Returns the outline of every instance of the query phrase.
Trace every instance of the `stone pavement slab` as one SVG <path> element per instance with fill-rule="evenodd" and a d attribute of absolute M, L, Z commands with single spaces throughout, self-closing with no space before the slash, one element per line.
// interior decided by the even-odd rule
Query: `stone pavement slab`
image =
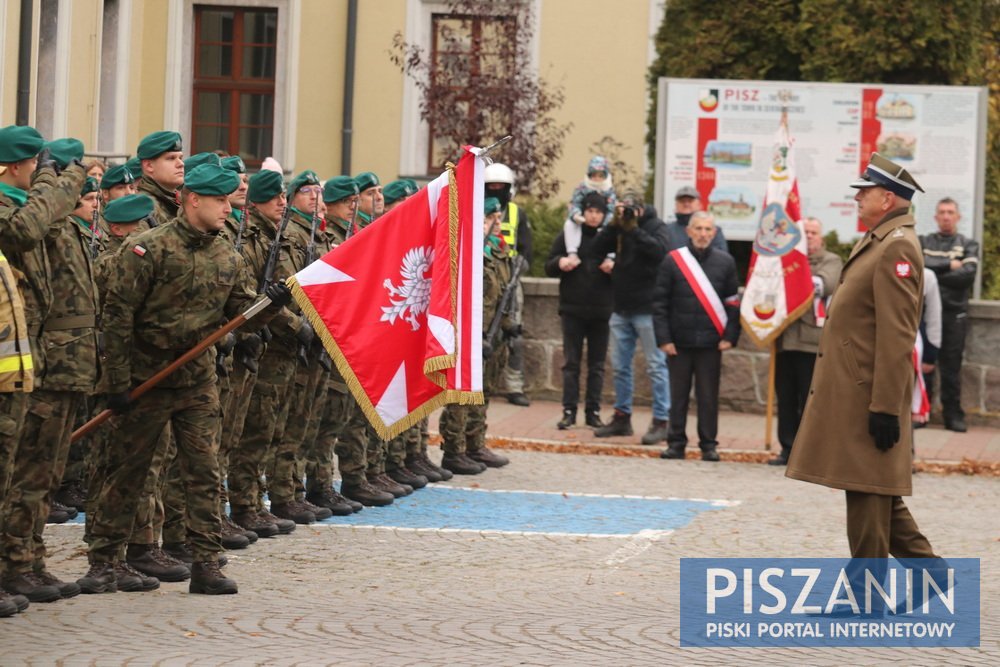
<path fill-rule="evenodd" d="M 411 529 L 387 519 L 380 527 L 348 526 L 329 520 L 230 554 L 226 572 L 240 583 L 240 595 L 215 598 L 187 595 L 185 584 L 165 584 L 155 593 L 85 596 L 31 608 L 0 623 L 0 664 L 5 665 L 674 665 L 999 664 L 1000 660 L 1000 523 L 996 518 L 997 480 L 988 476 L 918 475 L 909 507 L 937 550 L 944 555 L 982 558 L 982 646 L 977 649 L 681 649 L 678 638 L 678 578 L 680 557 L 844 556 L 846 552 L 843 493 L 783 478 L 782 471 L 768 466 L 639 458 L 583 456 L 511 450 L 509 466 L 442 485 L 497 490 L 726 500 L 726 506 L 697 513 L 673 531 L 630 532 L 624 537 L 601 537 Z M 79 524 L 48 527 L 46 532 L 54 553 L 49 566 L 60 576 L 73 579 L 86 571 Z"/>

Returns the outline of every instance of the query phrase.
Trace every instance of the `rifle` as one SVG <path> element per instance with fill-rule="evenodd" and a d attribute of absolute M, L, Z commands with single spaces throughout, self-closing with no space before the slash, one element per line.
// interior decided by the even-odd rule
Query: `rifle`
<path fill-rule="evenodd" d="M 240 223 L 238 229 L 237 236 L 234 243 L 234 248 L 239 254 L 241 251 L 246 224 L 246 220 L 249 213 L 249 209 L 252 204 L 249 204 L 242 212 L 240 218 Z"/>
<path fill-rule="evenodd" d="M 307 246 L 305 266 L 312 264 L 316 259 L 317 251 L 316 234 L 321 222 L 319 211 L 319 195 L 317 195 L 311 220 L 310 227 L 310 238 Z M 329 372 L 332 368 L 332 360 L 320 343 L 320 353 L 318 357 L 318 361 L 325 371 Z M 300 344 L 298 352 L 299 360 L 308 366 L 309 349 L 306 345 Z"/>
<path fill-rule="evenodd" d="M 483 359 L 490 358 L 495 348 L 503 317 L 509 313 L 512 307 L 515 291 L 520 277 L 527 269 L 527 263 L 522 255 L 516 255 L 513 261 L 511 278 L 506 286 L 499 302 L 497 310 L 484 337 L 483 346 Z"/>
<path fill-rule="evenodd" d="M 89 242 L 89 250 L 92 261 L 97 258 L 100 249 L 97 242 L 98 236 L 98 230 L 99 214 L 101 203 L 100 193 L 98 191 L 97 203 L 93 212 L 90 231 L 91 231 L 91 238 Z"/>
<path fill-rule="evenodd" d="M 358 206 L 360 199 L 358 199 L 352 211 L 351 219 L 349 222 L 345 235 L 345 240 L 350 238 L 353 234 L 356 228 L 356 221 Z"/>

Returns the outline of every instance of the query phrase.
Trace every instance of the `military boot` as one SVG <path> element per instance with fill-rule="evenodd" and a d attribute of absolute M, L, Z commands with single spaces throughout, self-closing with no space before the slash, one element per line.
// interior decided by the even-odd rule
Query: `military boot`
<path fill-rule="evenodd" d="M 190 578 L 190 569 L 185 563 L 172 557 L 167 554 L 155 544 L 129 544 L 126 553 L 126 563 L 139 572 L 165 582 L 177 582 L 186 580 Z"/>
<path fill-rule="evenodd" d="M 316 506 L 325 508 L 330 511 L 331 516 L 347 516 L 353 514 L 355 510 L 353 504 L 346 498 L 335 491 L 330 486 L 319 492 L 314 492 L 307 494 L 306 500 Z"/>
<path fill-rule="evenodd" d="M 562 419 L 557 424 L 557 428 L 560 430 L 566 430 L 576 425 L 577 415 L 576 409 L 571 409 L 567 408 L 563 410 Z"/>
<path fill-rule="evenodd" d="M 594 435 L 601 438 L 605 437 L 622 436 L 629 436 L 633 435 L 633 431 L 631 423 L 631 415 L 616 409 L 611 422 L 594 430 Z"/>
<path fill-rule="evenodd" d="M 587 410 L 585 413 L 585 423 L 587 427 L 598 428 L 605 426 L 597 410 Z"/>
<path fill-rule="evenodd" d="M 430 458 L 426 452 L 422 452 L 418 457 L 426 467 L 430 467 L 441 476 L 441 481 L 447 481 L 453 478 L 454 474 L 450 471 L 434 463 Z"/>
<path fill-rule="evenodd" d="M 0 589 L 0 618 L 8 617 L 18 613 L 20 610 L 17 604 L 14 600 L 12 596 Z"/>
<path fill-rule="evenodd" d="M 418 457 L 411 457 L 406 459 L 405 464 L 406 468 L 418 475 L 425 477 L 429 483 L 438 482 L 443 480 L 441 474 L 430 465 L 424 462 L 422 458 Z"/>
<path fill-rule="evenodd" d="M 226 577 L 222 574 L 219 563 L 215 561 L 201 561 L 193 563 L 191 581 L 189 585 L 189 593 L 196 594 L 216 595 L 225 594 L 236 594 L 238 590 L 237 583 L 233 580 Z"/>
<path fill-rule="evenodd" d="M 69 521 L 77 517 L 79 512 L 76 508 L 65 505 L 60 502 L 53 500 L 50 505 L 50 512 L 54 511 L 59 512 L 64 512 L 67 514 Z"/>
<path fill-rule="evenodd" d="M 413 487 L 406 484 L 399 483 L 390 478 L 387 474 L 383 472 L 375 476 L 369 476 L 369 480 L 375 487 L 391 493 L 397 498 L 407 496 L 413 493 Z"/>
<path fill-rule="evenodd" d="M 354 483 L 344 480 L 341 485 L 340 493 L 349 499 L 354 500 L 361 503 L 365 506 L 375 506 L 380 507 L 392 504 L 395 498 L 393 494 L 387 492 L 376 488 L 363 477 L 361 481 Z"/>
<path fill-rule="evenodd" d="M 158 589 L 160 585 L 160 581 L 157 578 L 148 576 L 134 569 L 127 563 L 123 561 L 119 561 L 114 564 L 113 569 L 116 578 L 117 588 L 118 592 L 146 592 Z"/>
<path fill-rule="evenodd" d="M 486 470 L 487 466 L 471 459 L 465 453 L 455 454 L 451 454 L 445 453 L 442 459 L 442 467 L 457 475 L 474 475 L 479 474 Z"/>
<path fill-rule="evenodd" d="M 61 486 L 54 499 L 63 505 L 80 511 L 84 511 L 87 498 L 86 490 L 81 481 L 77 480 Z"/>
<path fill-rule="evenodd" d="M 0 582 L 0 586 L 10 594 L 25 596 L 31 602 L 43 603 L 52 602 L 62 599 L 62 594 L 58 587 L 45 583 L 33 572 L 15 573 L 6 574 Z"/>
<path fill-rule="evenodd" d="M 270 512 L 279 518 L 293 521 L 295 524 L 306 525 L 316 522 L 316 516 L 303 505 L 295 500 L 284 503 L 272 503 L 270 507 Z"/>
<path fill-rule="evenodd" d="M 86 594 L 113 593 L 117 591 L 117 580 L 114 568 L 112 563 L 100 562 L 91 563 L 88 573 L 83 577 L 77 580 L 82 592 Z"/>
<path fill-rule="evenodd" d="M 467 456 L 471 459 L 488 467 L 497 468 L 505 466 L 510 463 L 508 458 L 493 451 L 484 445 L 482 448 L 467 451 Z"/>
<path fill-rule="evenodd" d="M 58 589 L 63 599 L 75 597 L 81 593 L 80 586 L 74 582 L 66 582 L 62 581 L 43 567 L 42 569 L 34 571 L 36 576 L 43 584 L 53 586 Z"/>
<path fill-rule="evenodd" d="M 264 509 L 259 509 L 257 513 L 258 518 L 264 521 L 268 521 L 274 524 L 278 529 L 278 534 L 288 534 L 294 531 L 296 526 L 296 522 L 289 519 L 279 517 Z M 220 562 L 224 559 L 220 554 Z"/>
<path fill-rule="evenodd" d="M 647 431 L 641 438 L 641 444 L 646 445 L 653 445 L 666 440 L 668 433 L 668 421 L 654 418 L 651 423 Z"/>
<path fill-rule="evenodd" d="M 274 523 L 266 520 L 253 511 L 245 510 L 239 510 L 234 508 L 231 519 L 236 525 L 245 530 L 251 531 L 261 538 L 271 538 L 279 533 L 278 526 Z"/>
<path fill-rule="evenodd" d="M 317 520 L 318 521 L 322 521 L 331 517 L 333 514 L 331 510 L 325 506 L 317 505 L 307 500 L 296 500 L 295 502 L 302 505 L 307 510 L 313 513 Z"/>
<path fill-rule="evenodd" d="M 249 538 L 245 535 L 243 530 L 233 522 L 222 519 L 221 524 L 221 543 L 223 547 L 228 550 L 244 549 L 249 546 L 250 542 Z"/>
<path fill-rule="evenodd" d="M 415 472 L 404 466 L 391 470 L 387 470 L 385 474 L 394 481 L 402 485 L 407 485 L 413 488 L 414 490 L 426 487 L 429 482 L 428 478 Z"/>
<path fill-rule="evenodd" d="M 53 501 L 50 506 L 50 508 L 46 522 L 52 524 L 59 524 L 66 523 L 71 518 L 69 509 Z M 76 510 L 72 510 L 74 517 L 76 513 Z"/>
<path fill-rule="evenodd" d="M 223 513 L 220 516 L 222 523 L 224 533 L 228 530 L 233 530 L 247 538 L 249 544 L 254 544 L 259 538 L 258 534 L 251 530 L 245 529 L 237 524 L 227 515 L 227 514 Z"/>
<path fill-rule="evenodd" d="M 194 560 L 194 556 L 189 545 L 185 542 L 163 542 L 162 549 L 165 554 L 189 566 Z M 228 562 L 227 557 L 223 554 L 218 554 L 218 560 L 221 566 L 225 566 Z"/>

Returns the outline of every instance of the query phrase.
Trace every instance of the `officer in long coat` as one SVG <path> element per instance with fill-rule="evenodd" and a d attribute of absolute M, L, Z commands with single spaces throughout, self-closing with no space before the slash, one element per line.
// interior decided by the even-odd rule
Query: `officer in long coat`
<path fill-rule="evenodd" d="M 851 251 L 831 306 L 820 343 L 813 382 L 785 475 L 789 477 L 847 491 L 847 530 L 852 558 L 935 557 L 927 539 L 920 532 L 900 496 L 911 495 L 911 432 L 909 421 L 914 371 L 912 353 L 920 319 L 924 259 L 909 210 L 911 197 L 922 189 L 906 170 L 875 152 L 861 178 L 850 185 L 857 190 L 859 217 L 869 230 Z"/>

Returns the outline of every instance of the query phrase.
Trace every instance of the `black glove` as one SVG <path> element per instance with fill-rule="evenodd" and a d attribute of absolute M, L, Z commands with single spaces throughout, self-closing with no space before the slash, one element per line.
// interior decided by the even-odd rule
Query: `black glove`
<path fill-rule="evenodd" d="M 37 157 L 37 163 L 36 170 L 42 170 L 40 169 L 51 168 L 58 176 L 61 172 L 61 169 L 51 154 L 50 150 L 46 148 L 39 153 Z"/>
<path fill-rule="evenodd" d="M 215 344 L 219 353 L 224 356 L 228 356 L 233 350 L 236 344 L 236 337 L 232 332 L 228 333 Z"/>
<path fill-rule="evenodd" d="M 287 286 L 280 282 L 274 282 L 266 288 L 264 293 L 271 301 L 272 306 L 279 308 L 288 304 L 291 300 L 292 295 Z"/>
<path fill-rule="evenodd" d="M 120 392 L 110 393 L 106 396 L 107 407 L 116 413 L 123 414 L 131 410 L 132 403 L 129 397 L 129 391 L 124 391 Z"/>
<path fill-rule="evenodd" d="M 239 357 L 254 359 L 259 359 L 263 351 L 264 344 L 261 336 L 257 333 L 248 333 L 242 334 L 235 344 L 234 349 Z"/>
<path fill-rule="evenodd" d="M 898 416 L 881 413 L 869 412 L 869 432 L 874 438 L 876 447 L 885 452 L 892 448 L 900 438 L 900 426 Z"/>
<path fill-rule="evenodd" d="M 303 317 L 300 327 L 296 332 L 296 338 L 302 346 L 308 349 L 315 337 L 315 333 L 312 326 L 308 320 Z"/>

